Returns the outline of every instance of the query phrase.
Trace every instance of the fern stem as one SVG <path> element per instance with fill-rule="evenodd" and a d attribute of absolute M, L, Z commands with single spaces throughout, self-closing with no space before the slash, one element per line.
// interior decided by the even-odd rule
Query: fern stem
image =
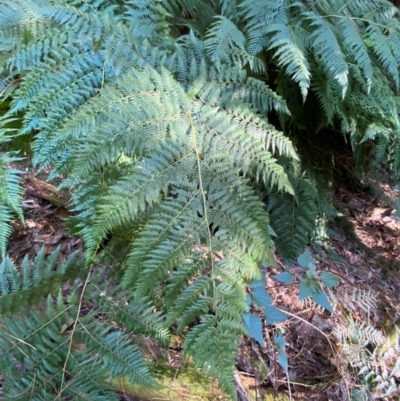
<path fill-rule="evenodd" d="M 190 112 L 188 112 L 189 121 L 190 121 L 191 132 L 193 139 L 193 144 L 196 156 L 197 165 L 199 180 L 199 185 L 201 193 L 203 203 L 204 211 L 204 219 L 206 223 L 208 236 L 208 241 L 207 247 L 208 245 L 210 256 L 211 270 L 211 274 L 213 289 L 214 298 L 213 296 L 214 312 L 217 312 L 215 295 L 216 291 L 214 273 L 214 265 L 212 245 L 212 237 L 210 229 L 210 225 L 207 213 L 207 202 L 203 185 L 201 170 L 199 150 L 197 144 L 196 131 L 194 125 L 192 116 Z"/>
<path fill-rule="evenodd" d="M 70 356 L 71 355 L 72 347 L 73 340 L 79 318 L 80 313 L 83 303 L 83 299 L 85 292 L 86 288 L 88 284 L 91 273 L 91 269 L 90 269 L 87 276 L 83 286 L 82 291 L 80 296 L 77 310 L 76 317 L 73 324 L 72 330 L 70 335 L 70 339 L 69 343 L 68 350 L 62 370 L 62 377 L 61 381 L 59 394 L 57 395 L 56 400 L 59 399 L 61 400 L 61 396 L 63 392 L 64 388 L 65 377 L 67 364 Z"/>

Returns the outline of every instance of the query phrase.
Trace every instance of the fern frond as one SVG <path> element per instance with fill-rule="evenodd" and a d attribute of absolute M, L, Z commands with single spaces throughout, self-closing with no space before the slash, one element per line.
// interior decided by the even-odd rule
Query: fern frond
<path fill-rule="evenodd" d="M 0 231 L 0 255 L 3 259 L 5 256 L 8 238 L 11 234 L 12 230 L 10 223 L 15 214 L 24 224 L 24 218 L 21 204 L 23 189 L 21 185 L 21 171 L 11 168 L 10 164 L 21 159 L 0 152 Z"/>
<path fill-rule="evenodd" d="M 81 321 L 79 329 L 74 333 L 74 337 L 84 343 L 88 349 L 89 353 L 98 354 L 103 358 L 102 362 L 106 373 L 111 377 L 126 376 L 130 382 L 150 386 L 155 386 L 155 381 L 151 378 L 149 368 L 144 364 L 139 350 L 137 345 L 132 344 L 127 335 L 120 331 L 111 331 L 109 327 L 105 327 L 98 324 L 85 324 L 86 319 Z"/>
<path fill-rule="evenodd" d="M 347 324 L 342 325 L 338 325 L 334 330 L 335 336 L 343 343 L 350 342 L 355 342 L 360 345 L 365 346 L 369 344 L 376 345 L 380 345 L 384 344 L 385 340 L 385 336 L 381 331 L 366 323 L 357 324 L 352 318 L 348 318 Z"/>
<path fill-rule="evenodd" d="M 165 8 L 161 1 L 145 0 L 132 0 L 124 2 L 124 8 L 126 9 L 123 15 L 124 20 L 127 21 L 132 30 L 134 37 L 147 39 L 150 40 L 154 43 L 162 43 L 168 40 L 170 36 L 170 25 L 168 21 L 172 16 Z"/>
<path fill-rule="evenodd" d="M 184 351 L 194 356 L 195 363 L 203 368 L 206 373 L 218 378 L 221 385 L 232 397 L 235 397 L 235 387 L 232 380 L 233 366 L 233 361 L 235 357 L 237 344 L 244 331 L 241 316 L 238 312 L 245 310 L 245 293 L 241 281 L 238 282 L 234 264 L 229 263 L 229 259 L 219 262 L 214 268 L 214 284 L 209 290 L 207 295 L 213 299 L 213 305 L 212 310 L 214 314 L 204 314 L 201 318 L 200 323 L 193 328 L 187 333 L 184 345 Z M 193 306 L 203 303 L 201 295 L 198 300 Z M 219 358 L 212 357 L 212 355 L 219 355 Z"/>
<path fill-rule="evenodd" d="M 20 184 L 21 180 L 20 177 L 21 171 L 14 169 L 8 167 L 7 165 L 20 159 L 2 154 L 0 168 L 0 200 L 6 204 L 18 217 L 23 223 L 24 219 L 23 214 L 21 207 L 22 195 L 23 190 Z"/>
<path fill-rule="evenodd" d="M 1 202 L 0 205 L 0 249 L 1 257 L 3 258 L 5 257 L 8 240 L 12 232 L 12 228 L 10 224 L 13 217 L 13 214 L 10 208 L 5 204 Z"/>
<path fill-rule="evenodd" d="M 366 37 L 368 39 L 368 43 L 374 51 L 383 68 L 394 82 L 397 88 L 399 88 L 400 81 L 399 74 L 399 65 L 391 50 L 390 46 L 387 41 L 385 35 L 381 31 L 376 25 L 371 24 L 365 31 Z"/>
<path fill-rule="evenodd" d="M 294 261 L 300 254 L 312 235 L 315 225 L 315 220 L 318 214 L 317 198 L 318 194 L 314 185 L 310 181 L 302 180 L 295 182 L 295 195 L 293 196 L 286 194 L 271 194 L 268 203 L 268 208 L 271 220 L 271 226 L 277 236 L 275 242 L 278 252 L 286 261 Z"/>
<path fill-rule="evenodd" d="M 368 49 L 365 43 L 362 39 L 360 29 L 357 25 L 356 22 L 349 17 L 344 17 L 339 20 L 339 24 L 342 30 L 342 36 L 346 51 L 350 53 L 354 61 L 354 62 L 358 64 L 362 71 L 368 89 L 369 91 L 372 85 L 374 72 L 373 71 L 372 63 Z"/>
<path fill-rule="evenodd" d="M 376 295 L 369 290 L 355 289 L 350 293 L 347 289 L 343 297 L 343 302 L 344 306 L 354 310 L 354 304 L 358 305 L 362 309 L 369 314 L 371 310 L 374 310 L 377 306 L 376 301 Z"/>
<path fill-rule="evenodd" d="M 214 23 L 208 31 L 204 41 L 204 46 L 208 53 L 212 62 L 219 61 L 225 62 L 229 60 L 229 56 L 228 52 L 243 51 L 245 50 L 246 43 L 246 39 L 244 35 L 231 20 L 221 16 L 217 16 L 218 21 Z"/>
<path fill-rule="evenodd" d="M 347 91 L 348 85 L 348 67 L 335 34 L 332 30 L 330 24 L 321 16 L 313 11 L 303 11 L 302 15 L 311 31 L 311 34 L 308 40 L 313 51 L 313 54 L 316 59 L 321 65 L 323 70 L 327 71 L 341 87 L 342 97 L 344 97 Z"/>
<path fill-rule="evenodd" d="M 291 27 L 286 19 L 285 21 L 273 23 L 265 29 L 265 35 L 267 35 L 268 39 L 266 47 L 270 50 L 274 50 L 274 56 L 277 60 L 278 64 L 282 66 L 285 70 L 286 74 L 290 76 L 299 86 L 304 100 L 306 98 L 310 84 L 311 76 L 310 67 L 306 55 L 306 43 L 301 38 L 306 35 L 297 33 L 296 30 L 301 28 Z"/>
<path fill-rule="evenodd" d="M 97 274 L 92 277 L 87 290 L 85 298 L 87 302 L 95 302 L 100 313 L 108 317 L 108 319 L 124 325 L 126 329 L 133 333 L 138 334 L 150 335 L 158 341 L 166 345 L 169 343 L 169 334 L 164 317 L 161 313 L 154 310 L 154 305 L 148 300 L 144 298 L 140 299 L 140 302 L 136 302 L 129 290 L 125 291 L 117 284 L 111 280 L 104 281 L 101 274 Z"/>
<path fill-rule="evenodd" d="M 275 1 L 263 1 L 257 2 L 256 8 L 253 1 L 245 1 L 241 6 L 245 17 L 247 21 L 246 28 L 248 32 L 249 48 L 249 52 L 252 54 L 260 53 L 264 48 L 274 52 L 273 54 L 277 61 L 278 65 L 284 69 L 286 74 L 290 76 L 295 82 L 299 84 L 303 98 L 306 98 L 310 84 L 311 74 L 309 63 L 307 59 L 306 50 L 305 33 L 299 24 L 290 24 L 290 9 L 289 2 Z"/>
<path fill-rule="evenodd" d="M 5 380 L 3 388 L 4 394 L 7 398 L 26 399 L 25 395 L 46 401 L 61 397 L 68 400 L 89 399 L 94 401 L 117 400 L 116 393 L 109 383 L 110 379 L 122 375 L 149 386 L 154 384 L 147 367 L 143 362 L 136 345 L 131 344 L 127 335 L 121 332 L 113 331 L 104 324 L 100 324 L 91 314 L 80 317 L 75 326 L 71 324 L 77 317 L 77 297 L 72 294 L 66 306 L 59 295 L 56 304 L 49 296 L 44 313 L 39 313 L 34 308 L 31 313 L 26 311 L 18 318 L 4 319 L 4 329 L 0 334 L 0 350 L 1 354 L 0 367 L 5 374 Z M 74 345 L 70 348 L 73 337 Z"/>
<path fill-rule="evenodd" d="M 67 260 L 58 266 L 57 264 L 60 254 L 60 249 L 58 248 L 47 258 L 45 258 L 45 252 L 43 247 L 33 262 L 29 261 L 27 255 L 22 262 L 19 269 L 9 258 L 5 258 L 0 265 L 0 313 L 3 315 L 10 313 L 16 314 L 22 307 L 39 303 L 46 295 L 58 290 L 61 284 L 76 277 L 83 268 L 82 260 L 79 259 L 77 253 L 73 253 Z"/>

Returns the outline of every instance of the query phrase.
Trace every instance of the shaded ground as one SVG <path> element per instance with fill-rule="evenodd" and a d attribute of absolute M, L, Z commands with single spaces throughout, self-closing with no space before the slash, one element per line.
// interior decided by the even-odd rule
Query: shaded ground
<path fill-rule="evenodd" d="M 251 340 L 245 339 L 241 346 L 238 360 L 243 379 L 248 384 L 248 393 L 254 399 L 262 399 L 260 389 L 271 387 L 289 394 L 287 387 L 288 378 L 277 362 L 275 354 L 272 350 L 274 334 L 277 328 L 284 332 L 289 363 L 289 374 L 292 396 L 310 400 L 370 400 L 375 399 L 396 400 L 400 399 L 399 385 L 400 381 L 400 347 L 395 324 L 400 317 L 400 223 L 395 216 L 396 211 L 380 203 L 370 195 L 349 193 L 345 188 L 339 188 L 335 194 L 338 207 L 344 215 L 332 229 L 332 237 L 328 250 L 313 250 L 318 271 L 329 271 L 341 277 L 341 283 L 327 293 L 336 310 L 332 315 L 308 300 L 299 303 L 297 285 L 285 286 L 272 277 L 289 267 L 282 264 L 276 269 L 268 269 L 266 288 L 274 298 L 276 306 L 291 313 L 289 319 L 273 328 L 265 326 L 266 347 L 262 348 Z M 300 276 L 304 272 L 302 267 L 294 265 L 290 268 L 291 272 Z M 396 195 L 391 187 L 387 186 L 381 189 L 391 198 Z"/>
<path fill-rule="evenodd" d="M 400 380 L 400 347 L 395 324 L 400 318 L 400 223 L 395 217 L 395 209 L 378 202 L 371 194 L 354 194 L 343 188 L 337 188 L 334 193 L 337 205 L 344 215 L 332 228 L 332 238 L 327 246 L 312 250 L 318 271 L 328 271 L 340 276 L 342 282 L 327 294 L 336 311 L 332 315 L 309 300 L 298 302 L 298 285 L 286 286 L 272 278 L 289 267 L 280 263 L 278 267 L 266 270 L 266 287 L 273 298 L 276 306 L 289 313 L 289 319 L 274 327 L 265 325 L 265 347 L 261 347 L 251 339 L 243 339 L 237 359 L 238 385 L 243 385 L 248 400 L 269 400 L 266 390 L 289 395 L 288 384 L 289 378 L 292 398 L 308 400 L 340 400 L 399 399 L 398 387 Z M 47 255 L 60 245 L 63 259 L 83 246 L 80 239 L 69 236 L 62 220 L 69 215 L 65 208 L 68 201 L 66 195 L 57 194 L 53 186 L 45 184 L 46 173 L 35 177 L 28 171 L 24 177 L 26 191 L 23 204 L 26 218 L 26 227 L 15 221 L 13 234 L 10 240 L 9 253 L 12 259 L 18 262 L 27 253 L 33 258 L 44 245 Z M 284 333 L 289 364 L 288 377 L 278 363 L 273 346 L 273 338 L 278 328 Z M 179 371 L 180 359 L 178 348 L 170 347 L 170 367 Z M 396 194 L 389 185 L 380 189 L 392 200 Z M 303 273 L 302 267 L 294 265 L 289 268 L 298 277 Z M 157 354 L 157 346 L 149 345 L 150 354 Z M 139 399 L 125 394 L 121 399 L 130 400 Z"/>

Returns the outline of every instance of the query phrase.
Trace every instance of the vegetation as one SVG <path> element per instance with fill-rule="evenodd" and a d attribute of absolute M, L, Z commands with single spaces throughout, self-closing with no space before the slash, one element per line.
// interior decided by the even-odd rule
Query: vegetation
<path fill-rule="evenodd" d="M 344 147 L 352 149 L 358 172 L 388 170 L 396 180 L 400 173 L 400 122 L 398 117 L 400 77 L 400 26 L 398 10 L 386 0 L 323 1 L 313 2 L 286 0 L 165 0 L 81 0 L 0 0 L 0 91 L 3 102 L 10 102 L 0 121 L 1 166 L 0 187 L 0 250 L 4 258 L 1 265 L 0 302 L 5 330 L 0 332 L 0 371 L 6 373 L 5 396 L 20 400 L 112 400 L 118 398 L 110 383 L 115 378 L 128 375 L 130 380 L 151 385 L 154 381 L 136 346 L 130 342 L 129 332 L 150 335 L 167 344 L 170 332 L 184 335 L 184 353 L 235 398 L 234 372 L 236 347 L 242 335 L 257 330 L 245 295 L 251 283 L 253 302 L 262 265 L 275 264 L 274 249 L 287 264 L 295 261 L 311 238 L 327 236 L 326 222 L 338 215 L 329 196 L 335 173 L 335 157 Z M 24 262 L 19 269 L 5 255 L 12 217 L 23 219 L 18 171 L 7 168 L 16 157 L 8 143 L 21 135 L 30 139 L 36 168 L 52 167 L 50 178 L 64 177 L 60 187 L 71 193 L 69 226 L 72 232 L 83 237 L 86 251 L 84 262 L 75 256 L 56 269 L 58 254 Z M 310 262 L 308 280 L 301 283 L 304 297 L 315 297 L 329 310 L 329 302 L 321 298 Z M 68 297 L 62 295 L 63 282 L 76 279 Z M 282 319 L 271 308 L 270 325 Z M 83 304 L 90 303 L 91 313 L 82 314 Z M 336 280 L 325 275 L 328 288 Z M 264 308 L 271 306 L 264 296 Z"/>

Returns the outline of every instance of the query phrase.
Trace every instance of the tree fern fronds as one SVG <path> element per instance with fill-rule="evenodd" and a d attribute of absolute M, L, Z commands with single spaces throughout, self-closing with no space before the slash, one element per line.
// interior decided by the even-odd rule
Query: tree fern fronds
<path fill-rule="evenodd" d="M 373 49 L 378 59 L 385 71 L 392 80 L 398 89 L 400 84 L 399 69 L 399 65 L 387 41 L 385 36 L 377 26 L 371 24 L 366 28 L 365 32 L 366 38 L 367 36 L 369 46 Z M 400 32 L 400 26 L 399 29 Z"/>
<path fill-rule="evenodd" d="M 398 28 L 393 30 L 390 29 L 387 36 L 388 38 L 388 43 L 393 55 L 397 62 L 398 68 L 400 65 L 400 56 L 398 50 L 400 47 L 400 27 L 396 27 Z"/>
<path fill-rule="evenodd" d="M 221 161 L 221 165 L 215 164 L 201 166 L 204 187 L 207 191 L 207 211 L 202 207 L 201 196 L 196 188 L 181 189 L 177 191 L 178 199 L 168 198 L 161 203 L 132 244 L 133 250 L 127 261 L 128 269 L 125 277 L 126 283 L 135 281 L 140 292 L 136 296 L 142 296 L 149 290 L 156 280 L 162 280 L 166 278 L 167 270 L 171 269 L 175 264 L 180 265 L 192 251 L 193 244 L 200 244 L 207 236 L 206 227 L 203 220 L 198 216 L 207 213 L 209 223 L 216 229 L 216 240 L 214 252 L 221 249 L 224 254 L 229 254 L 233 249 L 238 258 L 242 257 L 243 273 L 252 276 L 257 275 L 258 269 L 256 264 L 243 261 L 246 260 L 265 260 L 270 258 L 270 251 L 272 244 L 268 233 L 264 228 L 268 221 L 268 217 L 252 191 L 240 182 L 237 175 L 229 171 Z M 242 244 L 246 237 L 246 245 Z M 231 191 L 225 191 L 226 186 Z"/>
<path fill-rule="evenodd" d="M 24 126 L 21 132 L 22 135 L 30 132 L 35 129 L 41 128 L 48 129 L 53 125 L 58 124 L 57 115 L 61 119 L 75 108 L 78 107 L 89 98 L 95 94 L 96 87 L 100 87 L 103 79 L 103 69 L 95 62 L 96 65 L 90 64 L 84 66 L 82 70 L 77 69 L 79 66 L 75 64 L 74 71 L 70 70 L 67 74 L 63 73 L 58 76 L 52 72 L 52 77 L 54 85 L 48 85 L 47 92 L 39 92 L 33 98 L 35 106 L 30 106 L 25 118 Z M 47 110 L 46 114 L 41 110 Z M 31 103 L 32 99 L 26 100 Z M 93 57 L 89 57 L 93 62 Z M 12 108 L 11 112 L 15 112 Z"/>
<path fill-rule="evenodd" d="M 345 17 L 339 19 L 339 25 L 342 30 L 343 45 L 344 43 L 346 51 L 350 53 L 353 59 L 359 66 L 362 70 L 366 83 L 369 92 L 371 87 L 373 80 L 374 71 L 373 70 L 372 63 L 368 49 L 365 43 L 360 35 L 361 33 L 356 23 L 349 17 Z"/>
<path fill-rule="evenodd" d="M 303 98 L 306 98 L 310 84 L 311 74 L 306 52 L 305 31 L 297 24 L 290 24 L 290 2 L 274 0 L 275 1 L 258 1 L 256 7 L 253 1 L 246 1 L 241 4 L 246 21 L 247 34 L 250 54 L 259 54 L 264 48 L 273 51 L 278 64 L 295 82 L 299 84 Z"/>
<path fill-rule="evenodd" d="M 52 58 L 61 59 L 61 55 L 65 55 L 66 49 L 61 49 L 61 53 L 59 48 L 64 44 L 68 44 L 69 50 L 70 51 L 76 41 L 76 35 L 70 32 L 64 32 L 54 28 L 46 30 L 46 35 L 33 39 L 22 46 L 16 48 L 11 56 L 8 56 L 4 64 L 10 74 L 17 74 L 30 68 L 38 65 L 46 60 L 51 63 Z M 34 79 L 40 74 L 41 70 L 36 70 L 32 77 L 28 76 L 29 80 Z M 90 42 L 89 38 L 85 40 L 81 41 L 81 45 L 86 46 Z M 43 73 L 47 73 L 48 69 L 44 69 Z"/>
<path fill-rule="evenodd" d="M 30 262 L 27 256 L 23 259 L 19 270 L 10 259 L 6 258 L 0 265 L 0 314 L 14 313 L 27 305 L 32 305 L 41 301 L 44 296 L 57 290 L 61 284 L 72 279 L 78 275 L 80 270 L 83 269 L 83 263 L 75 252 L 63 263 L 56 267 L 60 254 L 59 248 L 55 251 L 46 259 L 43 247 L 34 261 Z"/>
<path fill-rule="evenodd" d="M 193 158 L 191 150 L 177 145 L 176 143 L 167 142 L 162 150 L 153 153 L 153 157 L 147 158 L 140 162 L 131 174 L 125 176 L 110 189 L 110 194 L 103 201 L 99 211 L 96 223 L 96 231 L 99 238 L 103 238 L 106 232 L 124 223 L 129 224 L 141 210 L 145 210 L 160 199 L 162 193 L 167 193 L 168 183 L 175 180 L 179 180 L 180 176 L 184 175 L 185 168 L 189 167 L 193 162 Z"/>
<path fill-rule="evenodd" d="M 97 170 L 108 164 L 113 165 L 117 164 L 119 167 L 119 171 L 115 173 L 121 176 L 122 170 L 129 172 L 128 165 L 129 156 L 125 156 L 126 163 L 120 161 L 124 158 L 120 150 L 123 146 L 128 154 L 134 154 L 135 146 L 126 136 L 126 132 L 123 132 L 114 138 L 112 138 L 101 135 L 97 135 L 97 141 L 92 140 L 88 140 L 80 144 L 80 148 L 77 148 L 73 160 L 73 166 L 70 170 L 71 174 L 71 179 L 62 184 L 65 187 L 78 185 L 90 179 L 92 174 Z M 106 134 L 106 128 L 109 124 L 104 124 L 101 129 Z M 117 180 L 120 177 L 114 176 Z"/>
<path fill-rule="evenodd" d="M 12 228 L 10 224 L 12 220 L 13 216 L 12 210 L 7 205 L 0 201 L 0 253 L 2 258 L 5 257 L 8 240 L 12 232 Z"/>
<path fill-rule="evenodd" d="M 298 156 L 290 139 L 280 132 L 272 125 L 265 122 L 265 120 L 253 112 L 256 110 L 251 110 L 247 105 L 239 104 L 236 102 L 222 102 L 228 114 L 233 120 L 238 122 L 240 127 L 242 128 L 253 137 L 258 139 L 265 143 L 265 149 L 275 155 L 276 154 L 280 156 L 286 156 L 294 160 L 298 160 Z"/>
<path fill-rule="evenodd" d="M 1 29 L 0 38 L 0 49 L 3 51 L 10 51 L 22 45 L 27 38 L 32 39 L 32 38 L 41 37 L 50 26 L 49 22 L 44 20 L 37 8 L 44 3 L 39 1 L 19 0 L 14 1 L 4 1 L 2 5 L 2 11 L 0 19 L 0 25 Z"/>
<path fill-rule="evenodd" d="M 202 213 L 199 194 L 186 193 L 184 198 L 180 193 L 180 200 L 171 198 L 162 203 L 157 211 L 148 222 L 146 226 L 132 243 L 132 251 L 129 256 L 127 262 L 128 269 L 124 277 L 124 286 L 135 282 L 135 297 L 141 297 L 147 294 L 156 282 L 164 280 L 168 271 L 183 262 L 190 253 L 194 243 L 199 243 L 201 238 L 205 237 L 207 228 L 194 211 L 198 210 Z M 152 280 L 148 280 L 151 274 Z"/>
<path fill-rule="evenodd" d="M 220 10 L 221 15 L 232 20 L 236 22 L 239 18 L 240 14 L 239 14 L 237 9 L 238 5 L 236 0 L 221 0 L 219 1 L 218 1 L 220 8 L 221 12 Z"/>
<path fill-rule="evenodd" d="M 287 5 L 287 3 L 280 0 L 262 0 L 255 2 L 252 0 L 245 0 L 238 6 L 241 8 L 241 12 L 246 21 L 246 30 L 248 31 L 249 43 L 249 50 L 251 54 L 257 54 L 262 50 L 266 43 L 263 29 L 275 22 L 284 22 L 285 18 L 285 14 L 284 10 Z"/>
<path fill-rule="evenodd" d="M 174 17 L 175 21 L 175 25 L 189 27 L 194 32 L 199 35 L 204 35 L 206 31 L 213 22 L 216 15 L 216 3 L 200 1 L 198 0 L 172 0 L 165 2 L 165 7 Z"/>
<path fill-rule="evenodd" d="M 336 99 L 342 95 L 342 89 L 336 81 L 332 80 L 327 80 L 323 71 L 316 69 L 313 78 L 311 82 L 311 88 L 315 94 L 317 98 L 321 108 L 324 113 L 325 120 L 321 122 L 322 127 L 326 124 L 332 125 L 335 117 L 338 113 L 338 107 Z"/>
<path fill-rule="evenodd" d="M 20 178 L 21 171 L 9 167 L 10 164 L 19 160 L 19 159 L 10 155 L 0 152 L 0 207 L 1 211 L 0 224 L 0 256 L 4 258 L 8 239 L 12 231 L 10 224 L 13 216 L 16 215 L 24 224 L 24 218 L 21 203 L 23 190 L 21 184 L 21 176 Z"/>
<path fill-rule="evenodd" d="M 97 166 L 102 155 L 92 152 L 93 157 L 84 159 L 87 151 L 82 149 L 85 145 L 90 147 L 97 143 L 100 146 L 108 146 L 114 155 L 107 156 L 108 152 L 104 152 L 104 161 L 115 158 L 119 150 L 124 148 L 127 155 L 142 154 L 145 149 L 162 140 L 161 132 L 180 125 L 183 120 L 178 118 L 184 99 L 183 94 L 176 90 L 176 83 L 172 82 L 169 86 L 166 76 L 158 91 L 154 91 L 158 78 L 152 80 L 147 73 L 136 72 L 120 82 L 119 91 L 107 86 L 100 96 L 92 99 L 82 107 L 80 111 L 73 114 L 72 119 L 66 122 L 59 132 L 52 131 L 41 133 L 36 143 L 39 146 L 35 162 L 57 162 L 57 158 L 54 159 L 54 153 L 61 154 L 65 153 L 64 149 L 74 147 L 82 156 L 82 162 L 76 162 L 79 166 L 87 165 L 82 170 L 78 166 L 76 170 L 81 170 L 85 176 L 93 166 Z M 162 95 L 163 89 L 171 94 L 175 93 L 177 103 L 166 103 L 166 93 Z M 77 182 L 81 181 L 84 177 L 76 176 Z M 157 75 L 153 70 L 152 74 L 154 79 Z M 149 92 L 154 92 L 153 96 L 149 96 Z M 79 147 L 76 140 L 80 141 Z M 164 97 L 163 101 L 160 97 Z"/>
<path fill-rule="evenodd" d="M 23 188 L 20 185 L 21 180 L 20 177 L 21 171 L 15 169 L 7 168 L 7 164 L 15 161 L 20 159 L 13 157 L 1 155 L 2 157 L 0 167 L 0 200 L 10 207 L 12 211 L 16 214 L 21 221 L 24 221 L 21 205 Z"/>
<path fill-rule="evenodd" d="M 243 9 L 243 12 L 247 19 L 251 22 L 257 23 L 264 22 L 267 24 L 271 23 L 282 17 L 281 13 L 283 12 L 284 8 L 291 4 L 286 1 L 278 0 L 262 0 L 255 3 L 251 0 L 245 0 L 239 3 L 239 7 Z"/>
<path fill-rule="evenodd" d="M 174 311 L 178 310 L 179 306 L 175 302 L 176 298 L 185 290 L 192 278 L 197 276 L 203 272 L 207 271 L 209 266 L 209 261 L 202 251 L 196 249 L 193 253 L 193 257 L 186 260 L 180 265 L 178 269 L 171 274 L 168 280 L 165 292 L 165 300 L 168 311 L 168 317 L 167 322 L 169 322 L 169 326 L 171 326 L 173 321 L 179 316 Z"/>
<path fill-rule="evenodd" d="M 203 316 L 199 324 L 189 331 L 185 338 L 184 347 L 186 354 L 193 356 L 196 365 L 201 367 L 206 374 L 211 375 L 217 378 L 222 388 L 233 398 L 236 396 L 236 392 L 233 380 L 233 370 L 238 341 L 243 333 L 242 325 L 240 320 L 232 320 L 222 317 L 219 319 L 214 315 L 207 314 Z"/>
<path fill-rule="evenodd" d="M 246 185 L 246 181 L 238 180 L 238 176 L 231 171 L 230 172 L 221 160 L 220 163 L 204 164 L 205 171 L 209 174 L 204 174 L 204 184 L 207 191 L 209 204 L 208 219 L 216 229 L 215 237 L 221 243 L 225 241 L 234 249 L 242 249 L 252 260 L 263 260 L 269 257 L 272 246 L 272 242 L 268 232 L 264 228 L 269 222 L 268 216 L 265 212 L 264 206 L 255 195 L 253 189 Z M 228 192 L 221 188 L 230 188 Z M 251 274 L 249 270 L 247 274 Z"/>
<path fill-rule="evenodd" d="M 45 310 L 40 314 L 34 309 L 30 314 L 27 310 L 17 319 L 4 319 L 4 329 L 0 334 L 0 367 L 5 374 L 5 382 L 3 388 L 5 396 L 23 400 L 26 394 L 36 399 L 51 400 L 60 395 L 66 400 L 87 399 L 98 401 L 118 399 L 109 382 L 112 378 L 124 374 L 132 380 L 149 386 L 154 384 L 147 367 L 144 363 L 136 346 L 130 343 L 128 336 L 124 333 L 112 330 L 104 324 L 99 324 L 91 313 L 78 319 L 75 330 L 70 331 L 71 323 L 76 317 L 76 307 L 70 297 L 68 306 L 64 304 L 60 296 L 56 304 L 49 298 Z M 72 334 L 74 338 L 74 347 L 69 347 Z M 20 364 L 21 369 L 17 369 L 16 363 Z M 16 397 L 19 393 L 21 398 Z"/>
<path fill-rule="evenodd" d="M 299 255 L 311 236 L 313 232 L 318 212 L 316 187 L 309 181 L 305 180 L 299 180 L 295 185 L 295 195 L 293 196 L 286 194 L 279 195 L 271 194 L 268 204 L 272 228 L 277 235 L 275 242 L 278 252 L 286 261 L 294 261 Z"/>
<path fill-rule="evenodd" d="M 122 11 L 118 4 L 117 0 L 59 0 L 58 3 L 73 6 L 79 8 L 83 12 L 89 12 L 98 11 L 107 13 L 112 15 L 116 17 L 120 15 Z"/>
<path fill-rule="evenodd" d="M 344 97 L 347 91 L 348 85 L 348 75 L 349 73 L 347 64 L 344 58 L 339 44 L 335 34 L 332 30 L 330 25 L 326 20 L 316 13 L 312 11 L 308 11 L 301 13 L 311 29 L 312 32 L 308 40 L 313 50 L 314 56 L 318 62 L 322 65 L 322 69 L 326 71 L 333 76 L 334 80 L 338 82 L 341 87 L 342 97 Z"/>
<path fill-rule="evenodd" d="M 302 38 L 305 32 L 301 32 L 301 29 L 294 27 L 292 28 L 285 23 L 275 23 L 265 28 L 265 35 L 268 35 L 268 41 L 266 46 L 270 50 L 274 50 L 274 57 L 276 57 L 278 65 L 279 65 L 285 69 L 287 75 L 291 76 L 294 81 L 299 84 L 299 86 L 304 100 L 306 98 L 310 84 L 311 76 L 309 63 L 307 59 L 305 50 L 306 46 Z M 300 30 L 299 34 L 296 30 Z"/>
<path fill-rule="evenodd" d="M 283 191 L 292 192 L 291 186 L 283 169 L 277 162 L 270 152 L 263 148 L 258 132 L 258 138 L 254 137 L 241 126 L 242 123 L 246 123 L 245 116 L 241 115 L 238 121 L 235 115 L 228 110 L 224 113 L 218 113 L 214 107 L 203 106 L 199 114 L 200 118 L 196 122 L 196 129 L 200 133 L 199 138 L 200 146 L 203 146 L 203 140 L 206 146 L 202 152 L 206 149 L 212 153 L 220 149 L 225 149 L 235 165 L 240 166 L 244 172 L 248 172 L 265 182 L 267 186 L 274 187 L 276 185 L 278 189 Z M 208 94 L 201 91 L 198 96 L 204 102 L 209 102 Z"/>
<path fill-rule="evenodd" d="M 68 45 L 68 42 L 64 41 L 60 43 L 64 48 L 58 53 L 53 52 L 49 55 L 52 59 L 40 63 L 30 70 L 30 74 L 23 80 L 16 94 L 16 100 L 12 105 L 11 112 L 16 112 L 27 109 L 27 105 L 38 102 L 36 111 L 42 108 L 49 109 L 44 102 L 46 98 L 39 96 L 45 87 L 48 91 L 48 98 L 56 93 L 56 91 L 65 90 L 67 85 L 74 85 L 76 80 L 83 79 L 89 79 L 85 84 L 92 88 L 100 87 L 96 79 L 92 82 L 92 78 L 99 69 L 103 74 L 104 58 L 101 54 L 94 54 L 92 47 L 81 44 L 82 47 L 76 47 L 72 45 Z M 35 114 L 35 109 L 29 108 Z M 73 104 L 73 97 L 71 97 L 71 103 Z M 74 86 L 79 91 L 79 87 Z"/>
<path fill-rule="evenodd" d="M 102 274 L 95 274 L 91 279 L 85 297 L 89 301 L 94 301 L 100 313 L 105 315 L 109 319 L 123 325 L 132 333 L 150 335 L 163 344 L 168 344 L 169 340 L 169 332 L 165 323 L 165 318 L 161 313 L 154 310 L 154 306 L 147 298 L 142 298 L 139 303 L 135 301 L 130 290 L 122 290 L 119 285 L 111 280 L 104 281 Z"/>
<path fill-rule="evenodd" d="M 238 76 L 236 72 L 236 76 L 228 77 L 226 78 L 226 90 L 222 92 L 223 95 L 228 94 L 234 99 L 239 99 L 246 103 L 251 104 L 254 108 L 267 113 L 273 110 L 281 114 L 291 115 L 284 99 L 271 89 L 262 81 L 249 77 L 246 80 L 245 76 Z M 212 77 L 210 78 L 214 79 L 216 78 Z M 223 85 L 225 82 L 222 81 Z"/>
<path fill-rule="evenodd" d="M 105 373 L 111 377 L 126 376 L 131 382 L 149 386 L 154 386 L 156 382 L 151 377 L 149 369 L 144 363 L 137 345 L 130 343 L 128 335 L 119 331 L 111 331 L 109 327 L 93 323 L 87 325 L 82 321 L 80 327 L 73 335 L 85 344 L 89 352 L 100 356 L 105 369 Z"/>
<path fill-rule="evenodd" d="M 206 315 L 213 308 L 213 298 L 208 293 L 211 289 L 213 284 L 212 279 L 208 276 L 199 276 L 194 279 L 192 284 L 188 286 L 186 281 L 186 286 L 174 300 L 169 309 L 167 321 L 171 323 L 178 319 L 177 333 L 181 333 L 192 323 L 200 316 Z M 174 280 L 175 273 L 171 280 Z"/>
<path fill-rule="evenodd" d="M 131 0 L 124 2 L 124 8 L 126 9 L 123 16 L 124 20 L 127 21 L 132 28 L 132 34 L 136 37 L 150 40 L 155 43 L 165 41 L 170 35 L 170 25 L 168 21 L 172 16 L 163 6 L 162 1 L 142 0 Z"/>
<path fill-rule="evenodd" d="M 208 31 L 204 41 L 204 46 L 209 55 L 212 62 L 219 61 L 225 62 L 229 60 L 229 52 L 234 52 L 238 50 L 245 51 L 246 39 L 244 35 L 231 20 L 219 15 L 216 21 Z"/>

